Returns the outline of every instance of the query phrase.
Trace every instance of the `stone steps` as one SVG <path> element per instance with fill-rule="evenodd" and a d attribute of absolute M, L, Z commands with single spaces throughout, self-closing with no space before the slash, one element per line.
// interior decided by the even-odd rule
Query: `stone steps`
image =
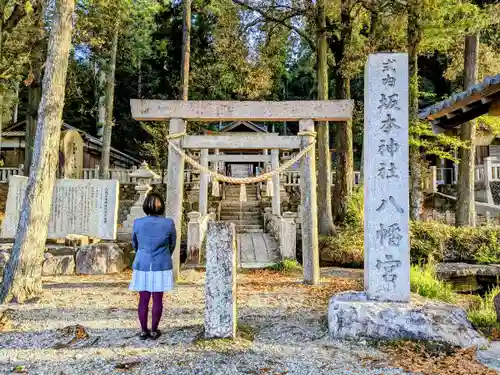
<path fill-rule="evenodd" d="M 243 217 L 240 221 L 240 218 L 236 217 L 226 218 L 228 217 L 221 217 L 221 220 L 224 221 L 228 221 L 239 225 L 243 224 L 254 225 L 261 225 L 261 218 L 255 218 L 249 219 L 250 218 L 245 218 Z"/>
<path fill-rule="evenodd" d="M 226 201 L 234 202 L 238 202 L 240 201 L 240 197 L 239 195 L 236 197 L 227 197 L 223 200 Z M 254 197 L 247 197 L 246 203 L 251 202 L 255 203 L 260 202 Z M 245 203 L 244 201 L 243 203 Z"/>
<path fill-rule="evenodd" d="M 253 202 L 227 201 L 223 201 L 222 204 L 222 208 L 228 207 L 235 208 L 244 207 L 242 208 L 252 207 L 260 209 L 260 202 L 256 201 L 257 202 Z"/>
<path fill-rule="evenodd" d="M 264 233 L 264 230 L 261 228 L 246 228 L 246 226 L 244 227 L 236 226 L 236 233 L 240 234 L 243 233 Z"/>
<path fill-rule="evenodd" d="M 237 223 L 234 221 L 229 221 L 235 224 L 238 229 L 262 229 L 262 225 L 260 224 L 255 224 L 241 223 Z"/>
<path fill-rule="evenodd" d="M 232 200 L 238 200 L 240 199 L 240 195 L 238 194 L 226 194 L 225 199 Z M 247 194 L 247 201 L 254 200 L 252 201 L 257 201 L 257 199 L 256 194 L 251 194 L 253 195 Z"/>
<path fill-rule="evenodd" d="M 254 211 L 246 212 L 242 212 L 240 216 L 240 211 L 236 212 L 232 211 L 234 210 L 221 210 L 220 214 L 222 220 L 239 220 L 240 217 L 243 217 L 243 219 L 252 219 L 259 218 L 262 216 L 260 212 Z"/>
<path fill-rule="evenodd" d="M 255 213 L 260 214 L 260 207 L 242 207 L 241 210 L 239 206 L 235 206 L 233 207 L 222 207 L 221 212 L 221 214 L 239 215 L 240 212 L 243 212 L 243 214 L 248 213 Z"/>

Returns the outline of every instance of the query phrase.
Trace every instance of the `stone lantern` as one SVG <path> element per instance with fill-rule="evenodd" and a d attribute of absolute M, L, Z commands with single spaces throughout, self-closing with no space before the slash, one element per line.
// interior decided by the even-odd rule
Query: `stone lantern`
<path fill-rule="evenodd" d="M 143 161 L 139 168 L 129 173 L 129 176 L 136 179 L 137 183 L 135 190 L 139 193 L 139 197 L 132 207 L 129 213 L 125 222 L 123 222 L 123 226 L 121 232 L 128 233 L 132 233 L 134 219 L 142 217 L 145 215 L 142 206 L 144 201 L 148 194 L 152 189 L 151 184 L 152 180 L 160 178 L 160 176 L 150 169 L 147 163 Z"/>

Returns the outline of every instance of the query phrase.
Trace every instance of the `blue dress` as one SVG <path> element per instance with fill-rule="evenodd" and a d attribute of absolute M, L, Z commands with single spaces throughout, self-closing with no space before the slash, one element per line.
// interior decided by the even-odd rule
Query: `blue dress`
<path fill-rule="evenodd" d="M 172 290 L 174 286 L 174 282 L 171 257 L 176 245 L 176 231 L 174 221 L 168 218 L 157 216 L 148 216 L 134 220 L 132 239 L 132 243 L 136 253 L 133 265 L 133 271 L 132 278 L 129 289 L 133 291 L 164 292 Z"/>

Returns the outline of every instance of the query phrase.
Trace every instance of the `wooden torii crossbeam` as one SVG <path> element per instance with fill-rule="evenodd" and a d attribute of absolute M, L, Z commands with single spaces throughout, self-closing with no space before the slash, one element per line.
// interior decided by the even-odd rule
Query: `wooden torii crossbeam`
<path fill-rule="evenodd" d="M 347 121 L 352 118 L 353 104 L 352 100 L 324 101 L 288 101 L 280 102 L 258 101 L 190 101 L 144 100 L 131 99 L 132 118 L 141 121 L 163 121 L 176 118 L 192 121 L 228 121 L 237 120 L 260 121 L 296 121 L 302 119 L 311 119 L 315 121 Z"/>

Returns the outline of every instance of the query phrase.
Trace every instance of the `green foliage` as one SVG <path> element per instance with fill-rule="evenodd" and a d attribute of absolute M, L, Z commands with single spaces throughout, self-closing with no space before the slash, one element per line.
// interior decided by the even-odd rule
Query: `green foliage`
<path fill-rule="evenodd" d="M 500 247 L 497 241 L 500 237 L 500 227 L 480 227 L 474 228 L 462 227 L 458 228 L 437 222 L 419 222 L 410 222 L 410 254 L 412 263 L 417 264 L 425 263 L 431 260 L 438 262 L 464 262 L 486 264 L 495 264 L 500 263 Z M 352 267 L 362 267 L 364 258 L 364 241 L 363 226 L 354 225 L 345 226 L 336 236 L 320 237 L 319 244 L 321 258 L 323 262 Z"/>
<path fill-rule="evenodd" d="M 474 258 L 478 263 L 483 264 L 496 264 L 500 263 L 500 245 L 498 241 L 500 236 L 500 233 L 496 231 L 489 231 L 486 235 L 487 239 L 487 243 L 481 244 L 478 251 L 474 256 Z"/>
<path fill-rule="evenodd" d="M 468 317 L 471 322 L 474 326 L 482 328 L 493 327 L 500 329 L 500 325 L 497 321 L 497 317 L 496 313 L 493 299 L 500 291 L 500 287 L 497 287 L 487 292 L 481 301 L 479 305 L 472 308 L 468 311 Z"/>
<path fill-rule="evenodd" d="M 334 236 L 319 237 L 319 248 L 321 260 L 333 265 L 357 268 L 363 267 L 364 259 L 364 247 L 363 228 L 346 228 Z"/>
<path fill-rule="evenodd" d="M 446 244 L 450 239 L 454 228 L 450 226 L 440 224 L 433 222 L 410 222 L 410 229 L 411 259 L 415 262 L 425 262 L 427 259 L 432 258 L 438 261 L 442 260 L 446 249 Z"/>
<path fill-rule="evenodd" d="M 348 202 L 344 225 L 352 229 L 363 228 L 364 224 L 364 199 L 363 186 L 356 186 Z"/>
<path fill-rule="evenodd" d="M 142 122 L 141 124 L 143 128 L 151 137 L 149 142 L 142 143 L 141 146 L 143 150 L 143 154 L 147 159 L 152 160 L 156 169 L 163 170 L 166 168 L 166 164 L 168 153 L 168 144 L 166 141 L 168 134 L 168 128 L 166 123 L 162 122 Z"/>
<path fill-rule="evenodd" d="M 498 263 L 500 259 L 500 248 L 497 243 L 497 239 L 500 235 L 500 228 L 496 227 L 463 227 L 457 228 L 440 223 L 434 222 L 411 222 L 411 254 L 413 262 L 423 261 L 432 258 L 438 261 L 475 262 L 485 264 Z"/>
<path fill-rule="evenodd" d="M 280 272 L 287 274 L 297 273 L 298 272 L 302 271 L 302 267 L 296 260 L 292 259 L 285 259 L 268 267 L 267 268 L 267 269 Z"/>
<path fill-rule="evenodd" d="M 410 279 L 411 291 L 424 297 L 450 303 L 455 302 L 455 295 L 453 292 L 451 284 L 442 281 L 437 278 L 435 270 L 435 266 L 433 262 L 429 262 L 422 266 L 416 265 L 412 265 L 410 271 Z"/>

